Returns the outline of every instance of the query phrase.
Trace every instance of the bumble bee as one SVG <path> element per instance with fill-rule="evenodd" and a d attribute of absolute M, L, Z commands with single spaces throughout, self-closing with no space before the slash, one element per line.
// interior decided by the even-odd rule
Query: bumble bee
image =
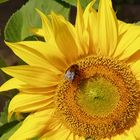
<path fill-rule="evenodd" d="M 79 72 L 79 66 L 76 64 L 71 65 L 68 69 L 67 69 L 65 73 L 65 77 L 68 81 L 72 82 L 75 78 L 76 74 L 77 76 Z"/>

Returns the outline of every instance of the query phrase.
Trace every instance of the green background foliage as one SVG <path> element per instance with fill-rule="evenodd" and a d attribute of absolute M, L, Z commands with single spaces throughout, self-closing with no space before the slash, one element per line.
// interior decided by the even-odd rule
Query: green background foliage
<path fill-rule="evenodd" d="M 9 0 L 0 0 L 0 4 L 8 1 Z"/>
<path fill-rule="evenodd" d="M 7 24 L 5 30 L 5 40 L 13 42 L 19 41 L 23 40 L 29 36 L 33 35 L 32 34 L 31 29 L 34 27 L 40 27 L 40 19 L 35 9 L 37 9 L 36 8 L 40 10 L 46 14 L 48 14 L 52 11 L 62 14 L 64 17 L 68 19 L 69 9 L 70 6 L 69 5 L 62 2 L 62 4 L 56 1 L 52 0 L 40 0 L 42 1 L 36 0 L 31 0 L 25 4 L 22 8 L 12 15 Z"/>

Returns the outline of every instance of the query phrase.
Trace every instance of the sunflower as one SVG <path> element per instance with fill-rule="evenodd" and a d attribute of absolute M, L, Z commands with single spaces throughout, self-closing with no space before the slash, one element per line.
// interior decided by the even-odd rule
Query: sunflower
<path fill-rule="evenodd" d="M 34 30 L 34 33 L 40 36 L 44 37 L 44 41 L 23 41 L 15 43 L 5 42 L 12 49 L 14 53 L 27 63 L 27 65 L 13 66 L 2 68 L 4 72 L 13 77 L 0 87 L 0 91 L 4 91 L 16 88 L 20 91 L 10 102 L 8 111 L 10 118 L 14 112 L 15 114 L 25 113 L 30 114 L 26 117 L 21 126 L 10 138 L 10 140 L 25 140 L 37 137 L 41 140 L 111 140 L 140 140 L 140 56 L 140 27 L 132 24 L 127 24 L 117 19 L 114 11 L 113 10 L 111 0 L 100 0 L 98 12 L 91 8 L 96 1 L 92 1 L 83 12 L 83 10 L 78 0 L 76 23 L 73 25 L 67 21 L 60 15 L 52 13 L 48 16 L 46 16 L 37 9 L 42 21 L 42 28 Z"/>

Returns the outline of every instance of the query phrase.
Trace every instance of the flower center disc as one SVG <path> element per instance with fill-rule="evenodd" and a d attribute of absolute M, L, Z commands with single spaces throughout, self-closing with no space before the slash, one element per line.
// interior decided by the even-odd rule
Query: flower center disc
<path fill-rule="evenodd" d="M 119 101 L 119 97 L 120 97 L 117 89 L 115 85 L 113 85 L 110 81 L 105 79 L 102 77 L 94 76 L 96 77 L 91 78 L 87 80 L 81 81 L 80 85 L 79 86 L 79 90 L 76 96 L 77 96 L 76 100 L 79 105 L 83 110 L 84 111 L 91 115 L 95 116 L 105 116 L 112 112 L 115 107 L 117 107 L 117 105 Z"/>
<path fill-rule="evenodd" d="M 126 64 L 119 61 L 104 57 L 93 56 L 89 56 L 77 62 L 76 65 L 78 65 L 79 69 L 72 81 L 70 81 L 66 78 L 60 83 L 56 92 L 57 96 L 56 97 L 56 103 L 57 113 L 59 114 L 60 118 L 64 125 L 68 128 L 74 133 L 80 136 L 88 137 L 98 139 L 105 138 L 109 138 L 118 134 L 120 134 L 134 126 L 136 122 L 138 116 L 140 100 L 139 87 L 136 81 L 135 77 L 132 73 L 130 69 Z"/>

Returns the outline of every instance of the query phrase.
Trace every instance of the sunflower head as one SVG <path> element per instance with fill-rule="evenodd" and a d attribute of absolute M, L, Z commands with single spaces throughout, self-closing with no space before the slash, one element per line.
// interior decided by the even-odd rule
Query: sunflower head
<path fill-rule="evenodd" d="M 5 42 L 14 52 L 17 55 L 27 63 L 27 65 L 21 66 L 15 66 L 4 68 L 2 70 L 13 77 L 0 87 L 0 91 L 8 90 L 16 88 L 20 91 L 11 101 L 9 105 L 9 114 L 18 113 L 30 113 L 23 122 L 22 126 L 11 136 L 10 140 L 14 140 L 19 138 L 19 135 L 24 140 L 39 136 L 39 140 L 47 140 L 45 139 L 55 140 L 59 139 L 64 140 L 117 140 L 135 140 L 140 139 L 140 83 L 140 59 L 139 57 L 140 53 L 139 49 L 140 37 L 140 27 L 131 24 L 127 24 L 117 19 L 114 11 L 113 10 L 111 0 L 100 0 L 98 11 L 93 10 L 93 5 L 95 1 L 90 2 L 84 11 L 78 1 L 77 6 L 77 14 L 75 26 L 67 21 L 61 16 L 53 13 L 48 17 L 38 10 L 37 9 L 42 21 L 42 28 L 34 30 L 35 34 L 44 37 L 44 41 L 25 41 L 14 43 Z"/>

